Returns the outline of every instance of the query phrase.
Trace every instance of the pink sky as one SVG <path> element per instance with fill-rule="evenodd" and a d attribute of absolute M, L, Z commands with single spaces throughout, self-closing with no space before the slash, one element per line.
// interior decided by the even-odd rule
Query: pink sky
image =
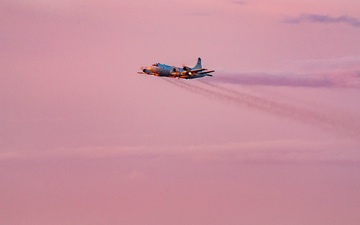
<path fill-rule="evenodd" d="M 106 224 L 167 224 L 253 224 L 260 225 L 283 224 L 334 225 L 359 223 L 360 195 L 360 11 L 360 2 L 356 0 L 312 1 L 289 0 L 255 1 L 176 0 L 134 1 L 93 0 L 89 1 L 4 0 L 0 5 L 0 223 L 9 225 Z M 192 66 L 200 55 L 206 68 L 217 70 L 212 78 L 184 81 L 138 75 L 139 67 L 157 62 L 180 66 L 184 64 Z"/>

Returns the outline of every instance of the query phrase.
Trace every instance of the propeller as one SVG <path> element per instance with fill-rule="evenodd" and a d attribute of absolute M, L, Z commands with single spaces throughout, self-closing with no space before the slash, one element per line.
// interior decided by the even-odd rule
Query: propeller
<path fill-rule="evenodd" d="M 145 73 L 146 67 L 142 66 L 141 65 L 140 70 L 143 72 L 137 72 L 139 73 L 142 74 L 140 73 Z"/>
<path fill-rule="evenodd" d="M 191 70 L 192 69 L 185 64 L 182 64 L 184 70 L 187 71 Z"/>
<path fill-rule="evenodd" d="M 140 68 L 143 73 L 148 73 L 150 68 L 145 66 L 141 66 Z"/>
<path fill-rule="evenodd" d="M 180 72 L 177 67 L 173 66 L 172 65 L 172 69 L 171 72 L 174 77 L 180 79 Z"/>

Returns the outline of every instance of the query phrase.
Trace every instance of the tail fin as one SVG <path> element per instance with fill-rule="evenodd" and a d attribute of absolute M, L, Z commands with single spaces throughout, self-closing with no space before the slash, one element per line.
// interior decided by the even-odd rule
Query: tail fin
<path fill-rule="evenodd" d="M 201 58 L 199 56 L 197 63 L 193 69 L 198 69 L 202 68 Z"/>

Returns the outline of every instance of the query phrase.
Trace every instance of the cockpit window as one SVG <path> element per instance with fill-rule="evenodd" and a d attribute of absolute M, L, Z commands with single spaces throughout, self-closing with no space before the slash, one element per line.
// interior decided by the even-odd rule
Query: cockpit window
<path fill-rule="evenodd" d="M 156 63 L 151 66 L 159 66 L 159 63 Z"/>

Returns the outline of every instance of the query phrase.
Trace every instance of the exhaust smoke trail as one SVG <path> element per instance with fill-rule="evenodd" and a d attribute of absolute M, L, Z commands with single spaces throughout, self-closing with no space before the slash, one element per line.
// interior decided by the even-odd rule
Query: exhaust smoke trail
<path fill-rule="evenodd" d="M 206 86 L 200 86 L 189 82 L 166 80 L 167 82 L 191 92 L 213 99 L 223 100 L 233 104 L 238 107 L 246 107 L 257 110 L 264 113 L 267 113 L 281 117 L 292 119 L 299 122 L 305 123 L 328 130 L 330 129 L 339 133 L 355 136 L 359 136 L 360 132 L 360 126 L 352 121 L 347 119 L 326 113 L 323 113 L 312 110 L 277 102 L 264 97 L 261 97 L 227 88 L 223 86 L 203 81 L 198 81 Z"/>
<path fill-rule="evenodd" d="M 222 86 L 208 83 L 204 81 L 199 81 L 205 84 L 220 91 L 225 92 L 237 98 L 237 100 L 247 99 L 250 103 L 254 103 L 256 105 L 251 105 L 261 110 L 281 116 L 297 120 L 306 123 L 315 124 L 324 128 L 333 128 L 339 129 L 338 131 L 346 132 L 350 135 L 360 135 L 360 125 L 353 122 L 357 119 L 348 120 L 349 116 L 344 117 L 340 117 L 332 114 L 331 115 L 327 112 L 323 113 L 301 107 L 298 107 L 283 103 L 276 102 L 272 100 L 263 97 L 259 97 L 245 93 L 226 88 Z"/>
<path fill-rule="evenodd" d="M 216 82 L 220 82 L 227 83 L 245 85 L 253 85 L 276 86 L 303 87 L 314 87 L 312 88 L 321 87 L 345 87 L 360 88 L 360 74 L 355 72 L 347 72 L 349 73 L 337 74 L 328 74 L 306 75 L 284 74 L 277 74 L 255 73 L 243 73 L 231 74 L 223 73 L 219 75 L 214 77 L 212 80 Z"/>

